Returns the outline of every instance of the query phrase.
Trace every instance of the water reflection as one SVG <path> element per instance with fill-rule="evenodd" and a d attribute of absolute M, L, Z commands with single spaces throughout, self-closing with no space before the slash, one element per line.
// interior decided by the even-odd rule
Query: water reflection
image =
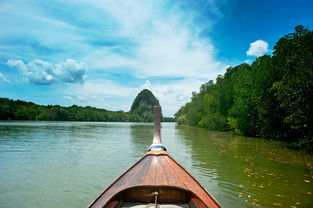
<path fill-rule="evenodd" d="M 310 207 L 313 203 L 311 194 L 313 189 L 312 185 L 304 180 L 312 180 L 312 168 L 311 166 L 312 156 L 300 154 L 291 150 L 284 148 L 282 143 L 260 139 L 235 136 L 221 132 L 213 132 L 195 128 L 177 126 L 176 128 L 184 143 L 192 149 L 192 167 L 197 170 L 197 175 L 205 175 L 208 179 L 200 178 L 201 182 L 205 185 L 208 190 L 214 194 L 225 207 L 230 207 L 236 204 L 245 207 L 253 207 L 257 206 L 268 207 L 278 206 L 279 207 Z M 211 187 L 207 179 L 218 181 L 218 187 Z"/>
<path fill-rule="evenodd" d="M 136 155 L 141 156 L 143 156 L 147 151 L 152 142 L 153 136 L 153 124 L 151 123 L 133 123 L 130 125 L 131 139 L 131 145 L 133 149 L 136 153 Z"/>

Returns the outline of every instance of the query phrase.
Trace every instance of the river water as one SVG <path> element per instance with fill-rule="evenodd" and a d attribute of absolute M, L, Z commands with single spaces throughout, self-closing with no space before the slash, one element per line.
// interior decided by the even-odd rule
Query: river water
<path fill-rule="evenodd" d="M 0 122 L 0 207 L 6 208 L 55 207 L 85 207 L 105 188 L 117 177 L 145 154 L 152 140 L 152 124 L 142 123 L 71 122 Z M 162 140 L 172 157 L 184 167 L 225 207 L 288 207 L 292 208 L 299 207 L 308 208 L 313 207 L 313 157 L 308 155 L 284 148 L 283 143 L 255 138 L 241 137 L 222 132 L 214 132 L 201 129 L 183 126 L 179 126 L 174 123 L 162 123 Z"/>

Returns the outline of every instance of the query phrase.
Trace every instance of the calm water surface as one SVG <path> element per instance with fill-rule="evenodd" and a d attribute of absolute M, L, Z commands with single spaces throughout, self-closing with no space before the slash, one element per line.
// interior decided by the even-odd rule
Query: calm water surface
<path fill-rule="evenodd" d="M 84 207 L 118 176 L 144 155 L 152 140 L 152 125 L 143 123 L 45 122 L 0 122 L 0 207 L 9 208 L 22 207 Z M 213 194 L 224 207 L 302 207 L 308 208 L 313 207 L 313 157 L 284 148 L 281 143 L 252 138 L 234 136 L 228 133 L 212 132 L 201 129 L 174 125 L 174 123 L 162 123 L 162 130 L 163 142 L 172 156 L 204 185 L 206 189 Z"/>

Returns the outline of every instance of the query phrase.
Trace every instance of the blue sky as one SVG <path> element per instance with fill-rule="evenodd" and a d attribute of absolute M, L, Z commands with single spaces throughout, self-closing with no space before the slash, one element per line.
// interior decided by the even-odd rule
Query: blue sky
<path fill-rule="evenodd" d="M 313 0 L 271 0 L 267 1 L 255 0 L 146 0 L 69 0 L 65 1 L 53 0 L 48 1 L 42 0 L 0 0 L 0 97 L 25 100 L 45 105 L 50 104 L 69 106 L 74 104 L 84 106 L 88 105 L 111 110 L 129 110 L 135 96 L 144 88 L 150 89 L 160 101 L 165 115 L 172 116 L 180 107 L 189 101 L 192 91 L 198 91 L 200 85 L 209 80 L 215 79 L 218 74 L 223 74 L 226 68 L 245 62 L 250 63 L 257 57 L 266 54 L 270 54 L 279 38 L 292 31 L 295 26 L 301 24 L 313 30 Z"/>

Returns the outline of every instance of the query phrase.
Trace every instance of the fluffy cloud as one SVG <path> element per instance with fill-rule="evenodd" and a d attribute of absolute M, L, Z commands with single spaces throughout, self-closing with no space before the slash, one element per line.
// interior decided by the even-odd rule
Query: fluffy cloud
<path fill-rule="evenodd" d="M 211 78 L 212 75 L 215 76 L 226 68 L 226 65 L 216 60 L 214 56 L 215 50 L 212 44 L 207 40 L 200 40 L 192 31 L 187 29 L 188 28 L 179 29 L 179 24 L 174 21 L 173 26 L 164 21 L 155 25 L 155 32 L 145 37 L 140 45 L 135 51 L 137 63 L 136 66 L 137 71 L 136 75 L 140 77 L 155 76 L 184 77 Z"/>
<path fill-rule="evenodd" d="M 73 101 L 74 99 L 70 96 L 65 95 L 64 97 L 63 95 L 63 98 L 68 100 Z"/>
<path fill-rule="evenodd" d="M 150 91 L 152 84 L 151 86 L 151 82 L 148 80 L 146 80 L 144 85 L 142 87 L 145 89 L 149 89 Z"/>
<path fill-rule="evenodd" d="M 148 78 L 153 76 L 174 77 L 202 78 L 213 79 L 220 73 L 224 71 L 227 65 L 219 61 L 215 57 L 215 49 L 209 38 L 201 38 L 201 33 L 206 27 L 202 28 L 194 23 L 195 14 L 181 10 L 180 5 L 173 5 L 168 8 L 162 4 L 148 3 L 141 1 L 137 1 L 134 4 L 122 3 L 118 1 L 114 1 L 109 3 L 98 5 L 102 8 L 114 19 L 118 22 L 119 27 L 116 31 L 116 36 L 129 41 L 120 45 L 105 47 L 100 50 L 94 50 L 82 59 L 92 68 L 110 71 L 123 70 L 127 69 L 135 76 L 141 78 Z M 120 50 L 116 50 L 118 46 Z"/>
<path fill-rule="evenodd" d="M 268 52 L 269 52 L 268 46 L 269 48 L 269 46 L 267 42 L 262 40 L 258 40 L 250 44 L 250 46 L 249 50 L 245 53 L 249 56 L 254 56 L 258 57 L 263 55 Z"/>
<path fill-rule="evenodd" d="M 32 83 L 40 85 L 49 85 L 60 82 L 67 82 L 72 83 L 83 82 L 86 75 L 86 65 L 83 63 L 78 63 L 72 59 L 67 59 L 65 62 L 56 64 L 36 59 L 26 63 L 21 60 L 8 60 L 7 64 L 9 67 L 18 69 L 20 73 L 28 79 Z"/>
<path fill-rule="evenodd" d="M 223 72 L 227 66 L 215 58 L 216 50 L 208 37 L 203 37 L 203 32 L 208 31 L 215 20 L 212 16 L 216 17 L 220 15 L 215 1 L 206 1 L 207 17 L 203 23 L 198 23 L 198 7 L 203 8 L 202 2 L 176 1 L 167 0 L 148 1 L 100 0 L 78 1 L 70 0 L 65 3 L 61 1 L 53 1 L 53 3 L 43 1 L 39 3 L 33 0 L 27 3 L 14 0 L 0 3 L 0 21 L 12 23 L 5 25 L 7 29 L 0 34 L 0 38 L 7 40 L 5 50 L 0 51 L 0 55 L 13 59 L 31 60 L 35 59 L 59 61 L 69 56 L 88 64 L 88 70 L 99 70 L 107 72 L 122 73 L 126 72 L 140 78 L 148 78 L 152 76 L 183 77 L 194 77 L 212 79 L 218 74 Z M 16 5 L 22 9 L 15 10 Z M 18 36 L 15 34 L 23 34 Z M 44 79 L 44 83 L 48 82 Z"/>

